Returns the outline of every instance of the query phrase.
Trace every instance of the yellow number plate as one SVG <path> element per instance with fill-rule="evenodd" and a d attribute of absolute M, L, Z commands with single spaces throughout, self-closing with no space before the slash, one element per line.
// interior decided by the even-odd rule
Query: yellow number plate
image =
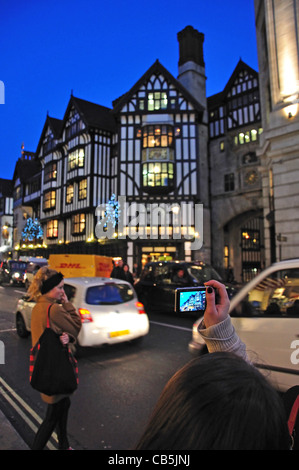
<path fill-rule="evenodd" d="M 115 337 L 129 334 L 131 332 L 128 330 L 124 330 L 120 331 L 110 332 L 109 335 L 111 337 Z"/>

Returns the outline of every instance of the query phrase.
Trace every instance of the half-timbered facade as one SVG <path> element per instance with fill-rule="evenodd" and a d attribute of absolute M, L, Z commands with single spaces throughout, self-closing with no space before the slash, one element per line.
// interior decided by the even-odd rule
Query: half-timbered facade
<path fill-rule="evenodd" d="M 71 96 L 63 121 L 47 117 L 38 148 L 37 156 L 42 165 L 41 213 L 40 218 L 44 233 L 44 241 L 49 252 L 85 252 L 89 250 L 91 245 L 96 252 L 98 248 L 94 236 L 96 219 L 95 215 L 96 207 L 110 197 L 113 181 L 116 176 L 112 174 L 110 166 L 112 143 L 112 138 L 115 128 L 114 119 L 109 109 L 105 107 Z"/>
<path fill-rule="evenodd" d="M 40 217 L 41 174 L 41 167 L 40 163 L 36 158 L 36 154 L 33 152 L 24 150 L 24 147 L 22 146 L 21 156 L 18 160 L 15 167 L 12 183 L 13 189 L 13 245 L 14 249 L 17 254 L 24 252 L 28 249 L 27 242 L 23 237 L 22 233 L 29 219 L 39 219 Z M 40 240 L 39 249 L 42 249 L 42 240 Z"/>
<path fill-rule="evenodd" d="M 260 161 L 256 153 L 262 131 L 258 76 L 257 72 L 240 60 L 223 91 L 208 98 L 209 126 L 209 149 L 211 169 L 211 202 L 212 238 L 213 254 L 212 259 L 213 265 L 220 270 L 234 271 L 235 278 L 246 282 L 260 271 L 264 264 L 264 251 L 262 205 L 262 185 L 259 170 Z"/>
<path fill-rule="evenodd" d="M 130 240 L 130 231 L 128 231 L 128 248 L 127 257 L 139 261 L 179 258 L 194 258 L 189 248 L 190 242 L 184 238 L 186 228 L 182 220 L 180 240 L 173 237 L 174 228 L 171 220 L 166 229 L 160 226 L 155 227 L 156 232 L 153 237 L 154 227 L 150 226 L 151 216 L 150 212 L 156 203 L 157 206 L 188 203 L 193 213 L 195 203 L 203 202 L 205 183 L 201 186 L 200 181 L 208 180 L 205 154 L 200 162 L 198 141 L 201 134 L 202 119 L 204 108 L 162 65 L 159 61 L 156 61 L 137 83 L 120 99 L 115 102 L 114 111 L 120 124 L 118 130 L 118 168 L 117 195 L 125 196 L 127 204 L 126 211 L 134 204 L 140 204 L 147 207 L 147 221 L 144 233 L 139 229 L 139 235 L 135 241 Z"/>

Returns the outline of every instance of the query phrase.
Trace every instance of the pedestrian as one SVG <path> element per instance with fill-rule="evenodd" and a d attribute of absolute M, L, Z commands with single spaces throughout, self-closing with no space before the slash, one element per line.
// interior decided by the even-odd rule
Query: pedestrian
<path fill-rule="evenodd" d="M 132 273 L 130 271 L 129 266 L 126 262 L 123 266 L 124 276 L 125 276 L 124 279 L 132 285 L 133 285 L 134 281 Z"/>
<path fill-rule="evenodd" d="M 71 345 L 75 342 L 81 328 L 81 319 L 75 308 L 68 300 L 64 290 L 64 283 L 62 274 L 45 266 L 39 269 L 34 277 L 28 291 L 29 299 L 37 302 L 32 311 L 31 325 L 32 347 L 36 344 L 46 327 L 47 323 L 47 314 L 49 305 L 51 305 L 50 312 L 50 327 L 57 333 L 61 335 L 60 338 L 62 343 Z M 56 395 L 52 396 L 41 394 L 42 399 L 47 405 L 47 409 L 45 417 L 37 432 L 32 446 L 32 450 L 42 450 L 50 438 L 55 428 L 57 432 L 60 450 L 70 449 L 67 434 L 67 423 L 69 408 L 71 403 L 69 395 Z"/>
<path fill-rule="evenodd" d="M 210 353 L 191 361 L 174 375 L 166 385 L 158 401 L 148 425 L 136 448 L 140 450 L 285 450 L 291 448 L 285 413 L 281 399 L 277 392 L 263 375 L 249 362 L 244 344 L 236 334 L 228 314 L 229 302 L 225 287 L 216 281 L 208 281 L 207 286 L 207 307 L 199 330 L 205 340 Z M 215 305 L 215 293 L 213 289 L 217 289 L 220 297 L 219 304 Z"/>
<path fill-rule="evenodd" d="M 110 277 L 113 278 L 124 280 L 125 280 L 125 272 L 124 274 L 123 264 L 124 264 L 122 259 L 118 260 L 117 264 L 115 264 L 111 272 Z"/>

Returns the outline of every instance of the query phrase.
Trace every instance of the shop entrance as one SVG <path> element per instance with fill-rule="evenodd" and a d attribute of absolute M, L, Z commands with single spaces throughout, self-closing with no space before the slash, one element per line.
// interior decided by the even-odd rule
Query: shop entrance
<path fill-rule="evenodd" d="M 136 244 L 135 258 L 137 262 L 141 269 L 143 269 L 144 265 L 149 262 L 154 261 L 160 261 L 183 260 L 184 258 L 184 251 L 183 244 L 171 244 L 167 245 L 159 244 Z"/>

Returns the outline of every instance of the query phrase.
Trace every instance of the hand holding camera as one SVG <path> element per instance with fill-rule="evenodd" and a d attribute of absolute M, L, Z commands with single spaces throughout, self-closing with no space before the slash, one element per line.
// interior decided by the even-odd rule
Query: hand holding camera
<path fill-rule="evenodd" d="M 206 295 L 206 308 L 204 314 L 204 323 L 207 328 L 223 321 L 227 318 L 230 304 L 227 292 L 225 286 L 219 282 L 214 280 L 210 280 L 204 284 L 207 288 Z M 217 290 L 217 304 L 215 300 L 216 296 L 215 290 Z"/>

